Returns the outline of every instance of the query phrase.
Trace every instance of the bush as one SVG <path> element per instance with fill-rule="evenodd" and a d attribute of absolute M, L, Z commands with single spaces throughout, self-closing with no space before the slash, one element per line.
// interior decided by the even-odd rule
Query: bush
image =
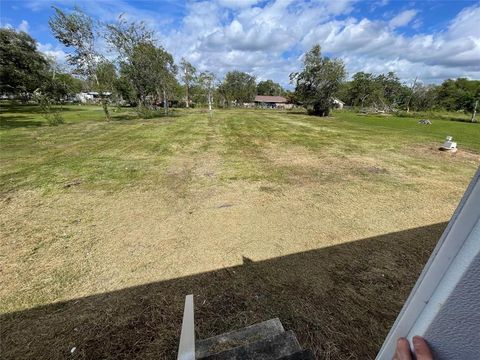
<path fill-rule="evenodd" d="M 65 122 L 60 112 L 59 112 L 55 110 L 54 111 L 48 114 L 45 114 L 44 116 L 50 126 L 56 126 Z"/>
<path fill-rule="evenodd" d="M 135 109 L 139 117 L 143 119 L 149 119 L 156 118 L 164 116 L 164 112 L 163 108 L 162 110 L 154 108 L 149 108 L 145 106 L 139 106 Z"/>
<path fill-rule="evenodd" d="M 58 110 L 54 108 L 52 99 L 47 96 L 47 95 L 36 92 L 34 96 L 35 101 L 38 103 L 42 112 L 42 115 L 47 121 L 50 126 L 56 126 L 65 122 L 61 114 Z"/>

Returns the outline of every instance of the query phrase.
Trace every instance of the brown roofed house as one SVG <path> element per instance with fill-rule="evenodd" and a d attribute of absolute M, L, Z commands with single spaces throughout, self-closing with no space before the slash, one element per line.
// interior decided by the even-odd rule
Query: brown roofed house
<path fill-rule="evenodd" d="M 254 101 L 256 105 L 257 106 L 261 107 L 274 108 L 281 108 L 288 109 L 292 107 L 292 104 L 287 104 L 287 100 L 285 97 L 279 96 L 256 95 Z"/>

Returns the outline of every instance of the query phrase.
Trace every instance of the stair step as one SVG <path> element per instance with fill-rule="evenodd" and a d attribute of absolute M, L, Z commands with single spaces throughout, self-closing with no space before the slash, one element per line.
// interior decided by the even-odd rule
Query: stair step
<path fill-rule="evenodd" d="M 301 351 L 301 348 L 295 335 L 292 331 L 287 331 L 255 342 L 251 342 L 238 347 L 233 348 L 204 357 L 201 358 L 204 360 L 245 360 L 249 359 L 262 360 L 275 360 L 295 353 Z"/>
<path fill-rule="evenodd" d="M 284 332 L 283 326 L 278 318 L 274 318 L 260 323 L 249 326 L 244 328 L 201 340 L 197 341 L 195 345 L 196 351 L 196 359 L 203 358 L 213 354 L 221 352 L 274 336 Z"/>
<path fill-rule="evenodd" d="M 303 350 L 286 356 L 280 358 L 277 360 L 315 360 L 315 357 L 312 351 L 308 349 L 307 350 Z"/>

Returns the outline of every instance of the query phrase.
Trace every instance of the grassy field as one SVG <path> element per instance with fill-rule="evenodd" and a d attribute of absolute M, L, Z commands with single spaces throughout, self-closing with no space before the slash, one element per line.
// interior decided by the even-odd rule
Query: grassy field
<path fill-rule="evenodd" d="M 1 348 L 3 358 L 61 359 L 66 358 L 102 358 L 175 359 L 185 294 L 194 293 L 197 337 L 202 338 L 278 316 L 286 328 L 296 331 L 302 346 L 313 349 L 319 359 L 373 359 L 431 251 L 480 162 L 480 125 L 434 117 L 430 126 L 417 124 L 418 118 L 361 115 L 337 111 L 332 118 L 320 119 L 301 113 L 263 110 L 217 110 L 211 116 L 201 109 L 177 110 L 171 116 L 148 120 L 136 119 L 128 108 L 115 112 L 111 122 L 105 122 L 100 108 L 88 106 L 66 106 L 64 113 L 66 124 L 48 127 L 34 106 L 2 105 L 1 121 L 0 228 L 0 294 Z M 460 150 L 455 154 L 441 153 L 437 148 L 447 134 L 458 140 Z"/>

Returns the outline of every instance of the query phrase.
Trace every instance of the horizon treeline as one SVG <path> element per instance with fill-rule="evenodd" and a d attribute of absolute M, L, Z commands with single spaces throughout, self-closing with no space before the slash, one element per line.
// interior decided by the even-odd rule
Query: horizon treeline
<path fill-rule="evenodd" d="M 306 102 L 300 91 L 301 87 L 295 77 L 290 74 L 295 90 L 291 91 L 270 79 L 258 81 L 255 77 L 245 72 L 234 70 L 227 72 L 222 79 L 217 78 L 214 70 L 200 72 L 184 58 L 177 62 L 172 55 L 156 42 L 153 32 L 142 23 L 130 23 L 120 17 L 116 23 L 99 26 L 84 13 L 77 9 L 69 14 L 55 7 L 55 13 L 48 22 L 55 37 L 71 51 L 67 56 L 68 67 L 58 64 L 55 59 L 47 56 L 38 50 L 36 41 L 27 33 L 6 28 L 0 29 L 0 95 L 14 96 L 25 101 L 32 99 L 35 93 L 47 94 L 53 102 L 60 103 L 83 91 L 96 91 L 102 94 L 110 94 L 108 99 L 103 99 L 107 119 L 108 115 L 107 101 L 143 107 L 162 105 L 167 112 L 169 104 L 177 106 L 215 105 L 224 107 L 242 105 L 253 101 L 255 95 L 285 96 L 290 102 L 301 105 Z M 420 77 L 409 83 L 402 82 L 395 72 L 380 74 L 357 72 L 347 81 L 342 60 L 334 59 L 343 70 L 336 80 L 337 85 L 328 97 L 334 96 L 349 106 L 387 111 L 401 110 L 412 111 L 440 110 L 472 112 L 480 98 L 480 80 L 470 80 L 465 78 L 447 79 L 440 84 L 423 84 Z M 96 44 L 101 40 L 106 40 L 110 51 L 109 57 L 96 51 Z M 334 63 L 327 58 L 322 57 L 318 46 L 318 66 L 325 68 Z"/>

